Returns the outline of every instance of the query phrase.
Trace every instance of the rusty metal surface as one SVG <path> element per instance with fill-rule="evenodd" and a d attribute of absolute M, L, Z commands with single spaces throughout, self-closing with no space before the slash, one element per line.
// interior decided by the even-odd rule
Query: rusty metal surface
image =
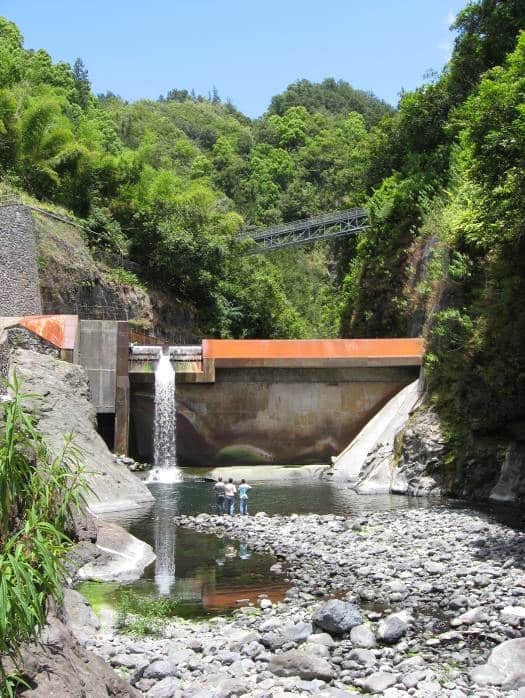
<path fill-rule="evenodd" d="M 402 338 L 398 339 L 346 339 L 324 340 L 221 340 L 213 339 L 203 340 L 203 357 L 212 359 L 235 360 L 251 360 L 294 359 L 298 360 L 327 359 L 403 359 L 421 361 L 424 351 L 424 343 L 422 338 Z"/>
<path fill-rule="evenodd" d="M 18 324 L 24 327 L 40 337 L 48 341 L 59 349 L 70 350 L 74 350 L 77 335 L 78 323 L 78 316 L 74 315 L 37 315 L 23 317 Z"/>

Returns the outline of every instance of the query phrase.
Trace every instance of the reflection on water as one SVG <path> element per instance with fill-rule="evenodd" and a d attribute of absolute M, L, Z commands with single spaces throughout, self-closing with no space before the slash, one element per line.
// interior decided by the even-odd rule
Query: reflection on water
<path fill-rule="evenodd" d="M 133 535 L 151 544 L 155 549 L 157 558 L 154 564 L 146 570 L 143 579 L 131 585 L 136 592 L 149 596 L 161 596 L 178 601 L 181 615 L 194 616 L 234 609 L 238 600 L 247 599 L 255 603 L 259 594 L 266 594 L 274 601 L 280 600 L 287 588 L 281 577 L 274 575 L 269 571 L 275 560 L 272 556 L 252 553 L 248 541 L 237 541 L 178 528 L 172 519 L 180 514 L 215 513 L 215 498 L 212 483 L 193 480 L 170 484 L 151 483 L 150 487 L 155 497 L 155 505 L 150 509 L 116 513 L 108 517 L 127 528 Z M 389 495 L 362 497 L 339 485 L 315 481 L 254 482 L 250 495 L 250 510 L 254 512 L 263 510 L 268 513 L 310 513 L 363 514 L 369 511 L 394 509 L 429 505 L 423 501 Z M 105 585 L 105 599 L 96 599 L 99 604 L 113 605 L 121 587 L 117 585 Z M 92 598 L 96 592 L 93 586 L 87 585 L 82 590 Z"/>
<path fill-rule="evenodd" d="M 177 515 L 189 515 L 215 512 L 215 501 L 213 483 L 193 480 L 171 484 L 151 484 L 150 488 L 155 496 L 155 504 L 151 509 L 114 514 L 111 518 L 125 527 L 135 536 L 151 544 L 156 551 L 157 558 L 153 566 L 147 569 L 143 578 L 132 585 L 137 592 L 149 596 L 162 596 L 180 601 L 180 614 L 187 617 L 232 610 L 239 599 L 249 599 L 255 603 L 259 594 L 266 594 L 274 601 L 280 600 L 287 588 L 280 577 L 268 572 L 276 560 L 271 556 L 252 553 L 249 540 L 240 542 L 176 527 L 173 518 Z M 264 511 L 269 514 L 311 513 L 362 516 L 375 511 L 403 510 L 439 506 L 450 508 L 473 508 L 465 503 L 391 495 L 358 495 L 343 485 L 317 481 L 284 480 L 280 481 L 251 481 L 253 488 L 250 492 L 250 512 Z M 119 592 L 119 585 L 106 586 L 104 591 L 106 604 L 112 605 Z M 88 589 L 88 595 L 92 601 L 95 591 Z M 518 525 L 517 517 L 513 515 L 511 523 Z"/>
<path fill-rule="evenodd" d="M 166 506 L 166 500 L 162 498 L 157 500 L 156 505 L 156 514 L 154 522 L 154 549 L 157 555 L 154 565 L 154 575 L 155 583 L 160 594 L 164 596 L 169 596 L 171 591 L 172 586 L 175 582 L 176 558 L 176 529 L 173 523 L 170 513 L 170 508 Z"/>

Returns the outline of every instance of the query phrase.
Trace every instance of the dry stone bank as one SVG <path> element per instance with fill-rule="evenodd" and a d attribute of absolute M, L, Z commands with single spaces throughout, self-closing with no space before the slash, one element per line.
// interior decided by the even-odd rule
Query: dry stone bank
<path fill-rule="evenodd" d="M 134 639 L 111 631 L 97 633 L 87 643 L 148 698 L 210 698 L 234 696 L 281 698 L 288 696 L 346 697 L 353 692 L 398 697 L 430 698 L 435 697 L 522 698 L 525 694 L 525 534 L 488 520 L 473 512 L 440 508 L 374 514 L 359 520 L 335 516 L 266 516 L 223 518 L 205 515 L 178 518 L 181 525 L 247 541 L 254 550 L 273 552 L 291 586 L 283 602 L 274 606 L 266 598 L 259 608 L 243 607 L 230 618 L 216 618 L 204 623 L 174 620 L 161 638 Z"/>

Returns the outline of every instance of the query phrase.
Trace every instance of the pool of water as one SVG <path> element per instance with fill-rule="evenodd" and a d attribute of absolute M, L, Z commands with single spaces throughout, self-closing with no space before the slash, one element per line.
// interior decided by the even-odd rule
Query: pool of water
<path fill-rule="evenodd" d="M 215 499 L 212 482 L 192 478 L 178 483 L 149 485 L 155 497 L 155 504 L 148 509 L 116 513 L 104 517 L 122 525 L 134 535 L 153 546 L 158 559 L 145 571 L 143 579 L 129 585 L 86 583 L 80 589 L 96 607 L 114 607 L 124 589 L 131 589 L 139 595 L 150 598 L 163 597 L 177 602 L 177 614 L 186 617 L 199 617 L 231 612 L 242 599 L 255 604 L 262 593 L 276 601 L 281 599 L 288 587 L 282 577 L 271 573 L 270 568 L 276 561 L 272 556 L 252 553 L 249 540 L 240 542 L 176 527 L 173 518 L 177 515 L 190 515 L 215 512 Z M 466 503 L 445 501 L 438 498 L 424 499 L 389 494 L 377 495 L 358 495 L 342 483 L 298 479 L 273 481 L 252 481 L 249 505 L 251 514 L 261 511 L 271 514 L 311 513 L 362 516 L 372 512 L 441 506 L 467 508 Z M 488 508 L 482 505 L 485 512 L 509 525 L 520 528 L 524 521 L 517 519 L 516 510 L 508 506 Z"/>
<path fill-rule="evenodd" d="M 163 597 L 176 602 L 176 613 L 183 617 L 199 617 L 229 612 L 238 607 L 240 601 L 256 604 L 259 596 L 264 594 L 274 601 L 280 600 L 288 587 L 282 576 L 274 574 L 269 570 L 276 561 L 272 556 L 251 552 L 249 540 L 239 542 L 209 534 L 199 533 L 176 526 L 172 518 L 178 515 L 215 512 L 215 497 L 212 483 L 196 478 L 173 484 L 151 484 L 150 488 L 155 497 L 155 504 L 149 509 L 115 513 L 104 517 L 120 524 L 138 538 L 152 545 L 158 557 L 146 571 L 142 579 L 129 585 L 86 583 L 79 588 L 97 609 L 114 608 L 125 590 L 132 589 L 137 595 L 149 598 Z M 372 511 L 431 506 L 433 502 L 392 495 L 361 497 L 344 486 L 314 480 L 270 481 L 251 481 L 253 488 L 250 492 L 250 513 L 264 511 L 269 514 L 304 513 L 358 515 Z"/>

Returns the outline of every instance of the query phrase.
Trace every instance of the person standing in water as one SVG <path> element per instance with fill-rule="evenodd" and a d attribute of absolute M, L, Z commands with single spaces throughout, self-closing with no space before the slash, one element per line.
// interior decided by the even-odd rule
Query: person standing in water
<path fill-rule="evenodd" d="M 239 486 L 240 514 L 243 515 L 248 515 L 248 490 L 252 489 L 249 483 L 248 485 L 243 477 Z"/>
<path fill-rule="evenodd" d="M 234 515 L 234 507 L 235 495 L 237 491 L 234 483 L 232 478 L 229 478 L 228 483 L 226 483 L 225 488 L 226 513 L 232 516 Z"/>
<path fill-rule="evenodd" d="M 223 481 L 220 475 L 214 487 L 216 498 L 216 506 L 218 515 L 223 515 L 225 510 L 225 485 Z"/>

